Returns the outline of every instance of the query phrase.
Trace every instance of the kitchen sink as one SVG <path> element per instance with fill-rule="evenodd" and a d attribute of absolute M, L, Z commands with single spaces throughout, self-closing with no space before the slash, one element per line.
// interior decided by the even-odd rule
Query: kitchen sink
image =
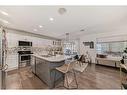
<path fill-rule="evenodd" d="M 40 55 L 43 57 L 51 57 L 51 55 Z"/>

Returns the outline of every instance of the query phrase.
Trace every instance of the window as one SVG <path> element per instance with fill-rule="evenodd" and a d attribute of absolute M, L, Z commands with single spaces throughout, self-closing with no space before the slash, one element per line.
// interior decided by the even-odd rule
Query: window
<path fill-rule="evenodd" d="M 113 54 L 117 55 L 118 54 L 119 55 L 124 52 L 123 51 L 127 46 L 127 42 L 125 41 L 120 41 L 116 42 L 101 42 L 96 44 L 96 49 L 97 53 L 102 53 Z"/>
<path fill-rule="evenodd" d="M 78 42 L 77 41 L 73 41 L 71 42 L 64 42 L 64 53 L 68 55 L 73 54 L 77 54 L 78 52 L 79 47 L 78 46 Z"/>

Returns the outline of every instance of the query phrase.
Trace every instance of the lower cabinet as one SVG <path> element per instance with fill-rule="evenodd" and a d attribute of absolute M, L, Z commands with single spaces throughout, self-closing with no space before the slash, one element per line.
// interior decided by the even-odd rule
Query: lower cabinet
<path fill-rule="evenodd" d="M 97 64 L 108 66 L 115 67 L 120 67 L 119 62 L 112 61 L 104 60 L 99 60 L 98 59 Z"/>
<path fill-rule="evenodd" d="M 55 68 L 60 66 L 64 64 L 65 62 L 64 61 L 56 62 L 51 62 L 41 59 L 43 58 L 34 57 L 34 64 L 32 61 L 33 66 L 32 64 L 32 69 L 33 73 L 35 73 L 43 82 L 47 84 L 49 88 L 53 88 L 54 84 L 54 76 L 56 81 L 57 80 L 61 78 L 62 76 L 63 75 L 59 72 L 55 70 Z"/>
<path fill-rule="evenodd" d="M 18 54 L 11 54 L 7 56 L 6 62 L 8 65 L 8 71 L 11 70 L 19 68 L 18 67 Z"/>

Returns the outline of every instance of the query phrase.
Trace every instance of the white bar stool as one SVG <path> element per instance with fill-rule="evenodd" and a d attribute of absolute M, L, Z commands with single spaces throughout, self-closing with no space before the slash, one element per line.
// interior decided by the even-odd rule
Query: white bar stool
<path fill-rule="evenodd" d="M 60 67 L 55 68 L 55 70 L 56 70 L 62 73 L 63 75 L 63 86 L 62 87 L 66 88 L 67 89 L 77 89 L 78 88 L 78 84 L 75 71 L 73 68 L 74 68 L 74 63 L 75 65 L 76 61 L 72 61 L 70 62 L 65 64 Z M 68 77 L 68 73 L 72 73 L 74 76 L 74 80 L 76 84 L 76 87 L 74 88 L 70 88 L 69 83 Z M 55 87 L 55 82 L 56 74 L 55 72 L 54 79 L 54 89 Z M 65 85 L 66 82 L 67 88 Z M 61 86 L 60 86 L 60 87 L 61 87 Z"/>

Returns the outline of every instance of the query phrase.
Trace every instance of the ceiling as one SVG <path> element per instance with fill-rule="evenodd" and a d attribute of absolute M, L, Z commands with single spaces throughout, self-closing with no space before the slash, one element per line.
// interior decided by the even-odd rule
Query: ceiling
<path fill-rule="evenodd" d="M 23 30 L 34 33 L 45 35 L 58 38 L 64 38 L 66 33 L 71 33 L 69 34 L 73 37 L 79 37 L 86 34 L 95 33 L 106 32 L 111 31 L 119 26 L 123 25 L 127 25 L 127 7 L 123 6 L 122 7 L 120 6 L 0 6 L 0 11 L 7 13 L 8 14 L 4 14 L 0 12 L 0 23 L 7 27 L 14 28 L 18 29 Z M 59 8 L 64 8 L 66 9 L 65 13 L 61 14 L 58 12 Z M 54 19 L 53 21 L 49 20 L 49 19 L 53 18 Z M 39 25 L 44 26 L 40 28 Z"/>

